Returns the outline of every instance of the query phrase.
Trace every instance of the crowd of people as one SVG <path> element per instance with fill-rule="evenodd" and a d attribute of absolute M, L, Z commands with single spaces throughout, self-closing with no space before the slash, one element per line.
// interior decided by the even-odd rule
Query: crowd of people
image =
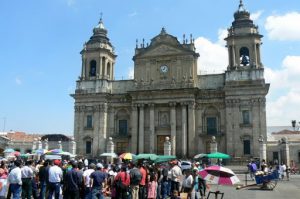
<path fill-rule="evenodd" d="M 201 169 L 205 168 L 205 164 L 200 165 L 198 161 L 193 163 L 191 169 L 182 171 L 180 161 L 176 160 L 161 164 L 155 164 L 143 161 L 136 163 L 130 161 L 126 161 L 119 164 L 105 164 L 101 162 L 96 162 L 88 163 L 88 160 L 73 160 L 69 161 L 53 160 L 41 160 L 37 162 L 30 160 L 24 161 L 18 159 L 11 162 L 2 161 L 0 171 L 0 199 L 6 198 L 21 199 L 19 198 L 34 199 L 80 199 L 103 199 L 107 197 L 114 199 L 159 199 L 172 198 L 176 199 L 181 198 L 182 193 L 186 194 L 188 198 L 198 198 L 199 193 L 201 198 L 205 198 L 207 185 L 204 179 L 198 174 Z"/>

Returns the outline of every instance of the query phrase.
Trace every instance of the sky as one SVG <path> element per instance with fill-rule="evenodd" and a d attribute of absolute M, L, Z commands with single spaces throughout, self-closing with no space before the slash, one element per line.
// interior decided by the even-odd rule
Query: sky
<path fill-rule="evenodd" d="M 133 56 L 137 38 L 140 42 L 144 37 L 146 43 L 159 33 L 163 26 L 167 32 L 182 41 L 182 34 L 193 35 L 197 51 L 201 54 L 198 63 L 198 74 L 223 73 L 228 65 L 228 58 L 224 40 L 227 28 L 231 26 L 234 12 L 238 9 L 239 0 L 91 0 L 12 0 L 8 1 L 0 0 L 0 72 L 1 76 L 0 81 L 0 131 L 22 131 L 28 133 L 56 133 L 73 134 L 74 116 L 74 99 L 69 95 L 75 92 L 76 84 L 81 68 L 81 52 L 84 42 L 89 40 L 93 29 L 98 23 L 102 12 L 103 21 L 111 41 L 118 56 L 115 67 L 115 79 L 133 79 Z M 262 59 L 265 69 L 266 82 L 271 84 L 267 100 L 267 126 L 290 126 L 293 119 L 300 121 L 300 0 L 294 0 L 284 1 L 280 0 L 243 0 L 245 7 L 250 13 L 255 24 L 259 26 L 260 33 L 264 35 L 261 49 Z"/>

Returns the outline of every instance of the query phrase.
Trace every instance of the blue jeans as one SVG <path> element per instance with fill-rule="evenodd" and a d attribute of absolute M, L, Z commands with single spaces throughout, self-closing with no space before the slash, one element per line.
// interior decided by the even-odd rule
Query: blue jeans
<path fill-rule="evenodd" d="M 13 199 L 19 199 L 21 198 L 21 194 L 22 186 L 18 184 L 10 184 L 11 194 L 12 192 Z"/>
<path fill-rule="evenodd" d="M 92 190 L 92 199 L 104 199 L 104 197 L 102 193 L 102 187 L 93 187 Z"/>
<path fill-rule="evenodd" d="M 49 192 L 48 199 L 52 199 L 53 192 L 55 195 L 55 199 L 59 199 L 60 191 L 60 185 L 59 181 L 58 183 L 55 183 L 49 182 Z"/>
<path fill-rule="evenodd" d="M 92 192 L 90 187 L 85 187 L 84 195 L 84 199 L 92 199 Z"/>
<path fill-rule="evenodd" d="M 45 198 L 46 188 L 47 185 L 45 181 L 41 181 L 40 184 L 40 192 L 39 199 L 44 199 Z"/>
<path fill-rule="evenodd" d="M 168 181 L 162 181 L 161 186 L 161 197 L 162 199 L 166 199 L 168 197 L 169 189 L 169 185 Z"/>

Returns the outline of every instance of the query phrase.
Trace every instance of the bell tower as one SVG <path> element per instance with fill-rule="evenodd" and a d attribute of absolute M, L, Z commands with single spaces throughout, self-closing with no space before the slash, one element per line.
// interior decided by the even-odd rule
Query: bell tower
<path fill-rule="evenodd" d="M 107 35 L 107 31 L 104 26 L 103 21 L 101 16 L 100 20 L 97 26 L 93 30 L 93 34 L 90 38 L 88 42 L 85 42 L 83 49 L 81 52 L 82 58 L 82 68 L 80 80 L 94 80 L 98 79 L 107 80 L 114 80 L 114 70 L 115 60 L 117 56 L 115 54 L 113 45 L 111 44 Z"/>
<path fill-rule="evenodd" d="M 235 70 L 254 69 L 258 69 L 263 68 L 263 64 L 261 62 L 260 49 L 261 43 L 262 45 L 261 39 L 263 36 L 259 34 L 257 25 L 256 27 L 253 22 L 250 18 L 250 13 L 244 8 L 243 1 L 241 0 L 238 9 L 234 14 L 234 22 L 233 20 L 232 25 L 228 30 L 228 35 L 225 39 L 227 43 L 228 52 L 229 58 L 229 65 L 227 69 L 229 71 Z"/>

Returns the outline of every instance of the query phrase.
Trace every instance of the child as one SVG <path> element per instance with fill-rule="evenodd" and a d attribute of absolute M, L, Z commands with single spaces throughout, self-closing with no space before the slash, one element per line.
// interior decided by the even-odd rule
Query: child
<path fill-rule="evenodd" d="M 171 199 L 181 199 L 181 197 L 177 195 L 179 195 L 179 194 L 177 190 L 174 190 L 173 192 L 173 196 L 172 194 Z"/>
<path fill-rule="evenodd" d="M 157 195 L 157 186 L 158 186 L 155 175 L 151 175 L 150 178 L 150 180 L 148 184 L 148 199 L 156 199 Z"/>

